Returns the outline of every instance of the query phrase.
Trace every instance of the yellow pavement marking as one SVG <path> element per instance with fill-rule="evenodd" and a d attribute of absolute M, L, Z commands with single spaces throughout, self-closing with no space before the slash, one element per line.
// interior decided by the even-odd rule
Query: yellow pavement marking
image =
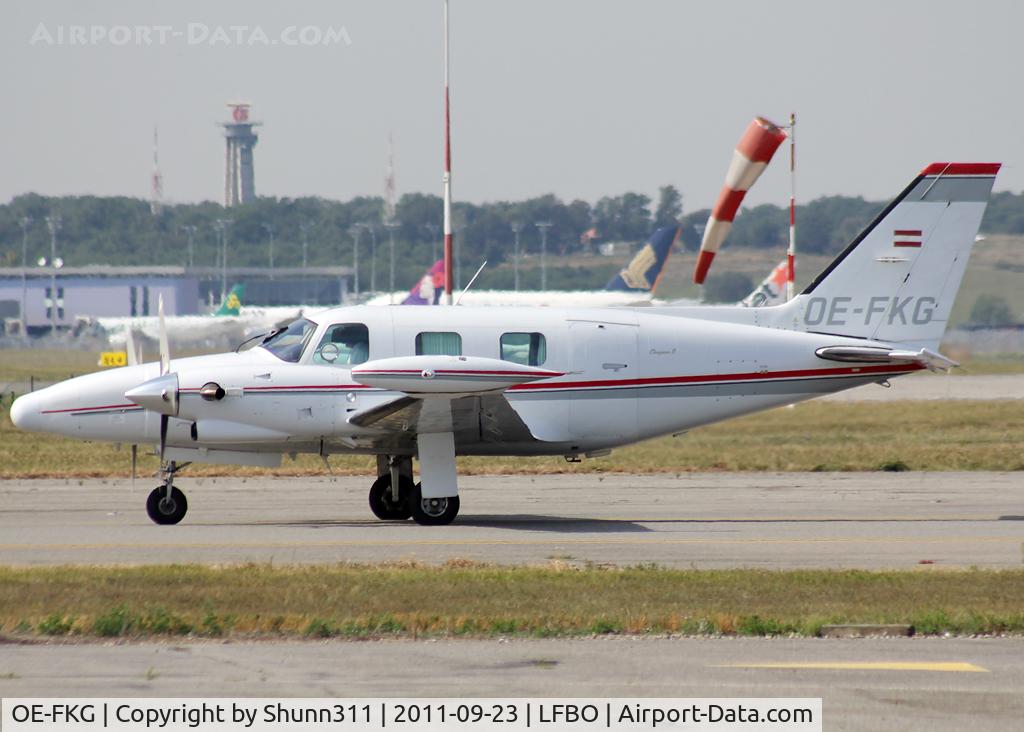
<path fill-rule="evenodd" d="M 0 551 L 50 550 L 65 549 L 84 550 L 107 549 L 223 549 L 368 547 L 387 546 L 498 546 L 599 545 L 636 546 L 653 545 L 765 545 L 794 544 L 880 544 L 900 543 L 921 544 L 945 544 L 1019 542 L 1019 536 L 995 537 L 909 537 L 772 539 L 766 538 L 690 539 L 638 539 L 570 538 L 556 537 L 541 539 L 367 539 L 310 541 L 228 542 L 154 542 L 142 543 L 132 542 L 102 543 L 34 543 L 0 544 Z"/>
<path fill-rule="evenodd" d="M 782 662 L 770 663 L 747 663 L 723 664 L 716 666 L 723 668 L 801 669 L 830 670 L 871 670 L 904 671 L 957 672 L 988 673 L 988 669 L 966 662 Z"/>

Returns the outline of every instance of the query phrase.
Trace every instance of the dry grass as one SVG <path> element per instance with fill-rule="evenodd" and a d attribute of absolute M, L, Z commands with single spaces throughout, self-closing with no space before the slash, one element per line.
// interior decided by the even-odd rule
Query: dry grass
<path fill-rule="evenodd" d="M 667 570 L 648 567 L 621 569 L 575 569 L 562 565 L 509 568 L 458 562 L 442 567 L 412 565 L 284 567 L 252 565 L 238 567 L 164 566 L 132 568 L 61 567 L 24 569 L 0 568 L 0 626 L 4 631 L 52 635 L 255 634 L 372 636 L 389 635 L 562 635 L 603 633 L 637 633 L 816 634 L 825 623 L 910 623 L 921 633 L 987 633 L 1024 631 L 1024 570 L 866 572 L 860 571 Z"/>
<path fill-rule="evenodd" d="M 1024 410 L 1018 402 L 935 402 L 855 403 L 812 402 L 702 428 L 680 438 L 661 438 L 617 450 L 609 457 L 569 465 L 560 458 L 459 458 L 459 470 L 464 474 L 608 472 L 650 473 L 719 470 L 733 471 L 976 470 L 1024 470 Z M 86 443 L 54 436 L 23 432 L 14 428 L 5 411 L 0 419 L 0 478 L 127 476 L 129 469 L 129 451 L 107 443 Z M 306 455 L 273 469 L 198 464 L 189 468 L 189 475 L 277 475 L 286 476 L 324 474 L 325 468 L 317 457 Z M 337 474 L 372 474 L 374 459 L 363 456 L 333 456 L 330 463 Z M 140 456 L 139 475 L 156 471 L 155 457 Z"/>

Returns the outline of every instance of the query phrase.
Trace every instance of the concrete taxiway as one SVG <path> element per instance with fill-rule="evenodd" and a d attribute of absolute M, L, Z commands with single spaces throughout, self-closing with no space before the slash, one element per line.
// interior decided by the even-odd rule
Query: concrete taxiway
<path fill-rule="evenodd" d="M 331 697 L 422 696 L 545 697 L 823 697 L 824 730 L 1017 730 L 1024 715 L 1024 638 L 883 640 L 610 638 L 567 640 L 448 640 L 440 641 L 76 644 L 7 645 L 0 654 L 0 695 L 7 697 L 61 694 L 65 696 L 310 696 Z"/>
<path fill-rule="evenodd" d="M 1020 473 L 913 473 L 735 473 L 663 475 L 584 474 L 547 476 L 465 476 L 461 482 L 462 512 L 453 526 L 424 528 L 408 521 L 388 524 L 374 519 L 366 506 L 367 477 L 288 479 L 180 479 L 191 505 L 184 521 L 176 526 L 155 526 L 146 516 L 143 502 L 151 486 L 140 481 L 134 492 L 127 481 L 81 480 L 24 480 L 0 482 L 0 564 L 47 565 L 70 563 L 134 564 L 180 562 L 241 562 L 316 563 L 350 561 L 414 560 L 435 563 L 455 558 L 504 563 L 562 561 L 706 568 L 744 567 L 905 568 L 924 564 L 1002 568 L 1019 567 L 1024 559 L 1024 476 Z"/>
<path fill-rule="evenodd" d="M 826 400 L 848 402 L 925 401 L 942 400 L 1024 400 L 1024 375 L 1015 374 L 1003 375 L 970 375 L 921 373 L 910 376 L 893 379 L 888 389 L 874 383 L 824 397 Z"/>

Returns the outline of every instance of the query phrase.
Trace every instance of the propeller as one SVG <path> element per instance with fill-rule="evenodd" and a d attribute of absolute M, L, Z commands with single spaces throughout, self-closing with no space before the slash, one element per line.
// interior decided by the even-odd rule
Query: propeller
<path fill-rule="evenodd" d="M 126 330 L 126 341 L 125 345 L 127 361 L 127 366 L 134 366 L 142 363 L 141 347 L 141 343 L 137 344 L 134 339 L 134 334 L 133 329 L 129 326 Z"/>
<path fill-rule="evenodd" d="M 160 376 L 166 376 L 170 371 L 170 356 L 162 293 L 158 299 L 158 323 L 160 370 Z M 160 425 L 160 435 L 159 456 L 161 464 L 163 464 L 169 420 L 169 415 L 161 412 Z M 177 393 L 176 387 L 174 400 L 176 408 Z"/>
<path fill-rule="evenodd" d="M 164 461 L 169 421 L 170 417 L 178 414 L 179 398 L 179 390 L 178 375 L 170 371 L 170 357 L 162 296 L 158 301 L 158 317 L 160 356 L 160 375 L 141 384 L 125 392 L 125 398 L 142 407 L 160 414 L 159 441 L 159 454 L 162 466 Z"/>

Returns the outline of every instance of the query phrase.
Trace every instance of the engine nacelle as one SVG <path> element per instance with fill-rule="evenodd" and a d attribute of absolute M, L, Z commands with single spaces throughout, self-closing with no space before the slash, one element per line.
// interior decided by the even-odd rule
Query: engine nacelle
<path fill-rule="evenodd" d="M 276 442 L 288 440 L 289 434 L 263 427 L 226 420 L 212 419 L 200 419 L 192 424 L 191 431 L 192 441 L 215 444 L 222 444 L 256 442 Z"/>
<path fill-rule="evenodd" d="M 353 380 L 368 386 L 414 394 L 471 394 L 502 391 L 514 385 L 562 376 L 563 373 L 489 358 L 462 356 L 423 355 L 380 359 L 367 362 L 353 368 L 351 372 Z"/>

